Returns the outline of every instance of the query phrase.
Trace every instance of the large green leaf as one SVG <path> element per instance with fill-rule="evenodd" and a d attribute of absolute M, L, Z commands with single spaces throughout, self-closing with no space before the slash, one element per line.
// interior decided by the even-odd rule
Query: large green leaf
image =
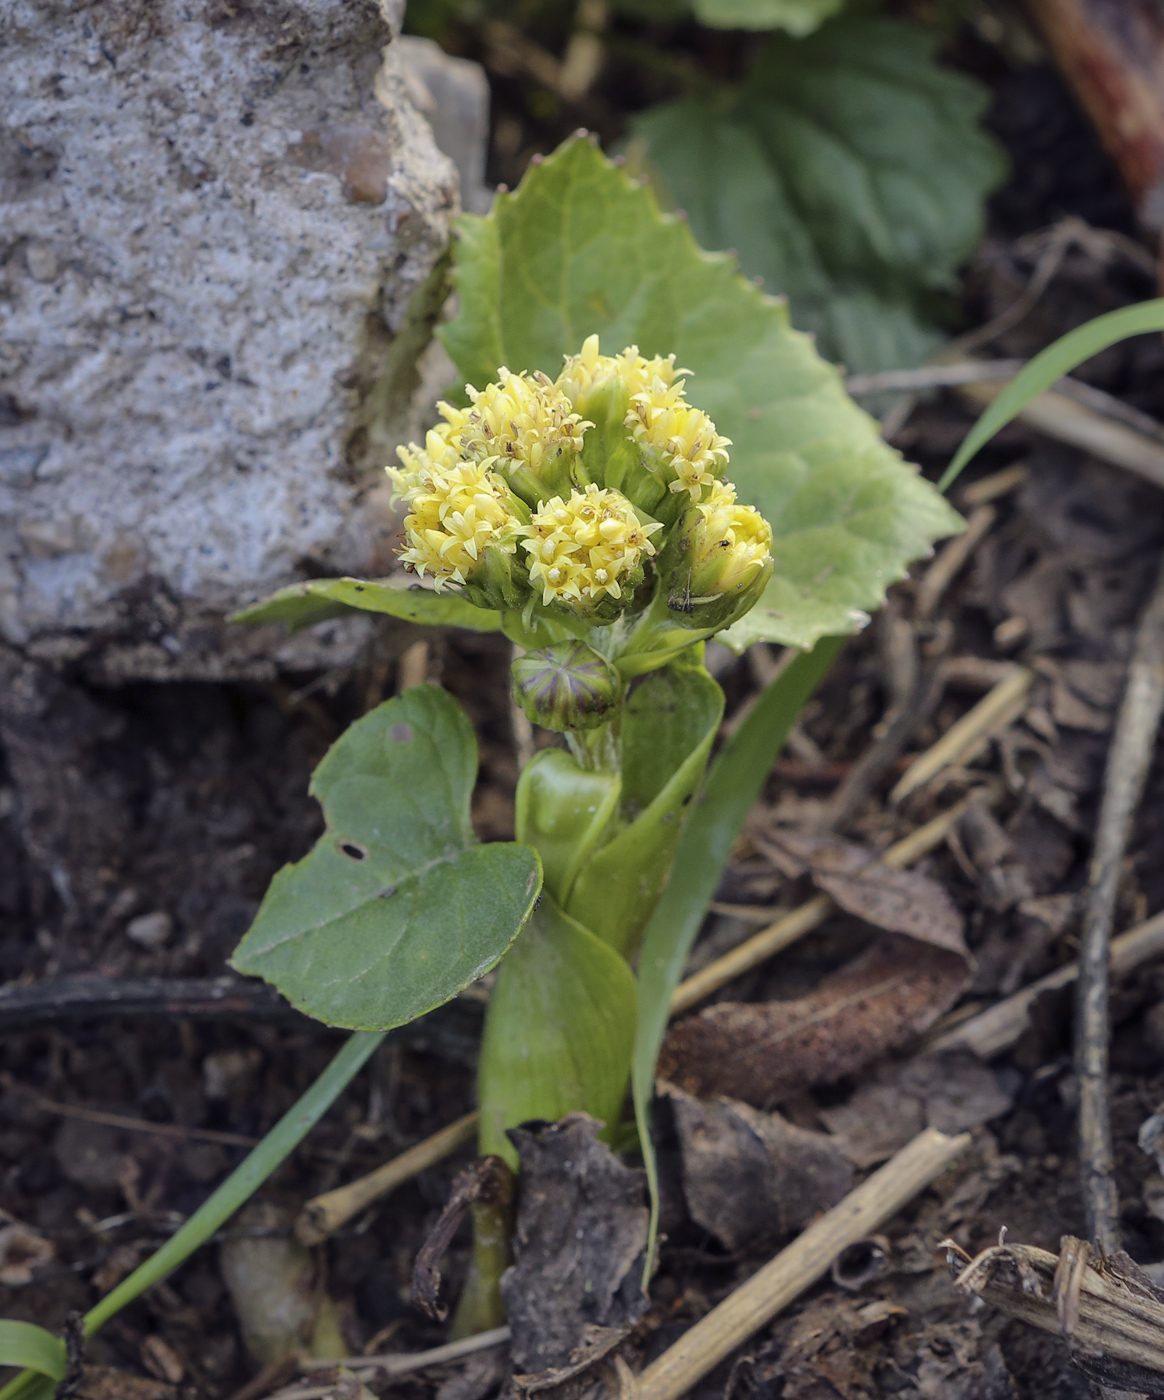
<path fill-rule="evenodd" d="M 723 711 L 723 691 L 702 667 L 672 665 L 647 675 L 630 693 L 622 719 L 623 767 L 623 807 L 631 822 L 582 866 L 567 904 L 568 912 L 626 957 L 631 955 L 670 874 L 687 807 L 700 782 Z"/>
<path fill-rule="evenodd" d="M 540 863 L 531 848 L 507 843 L 476 845 L 470 821 L 470 799 L 477 772 L 477 747 L 470 723 L 458 704 L 437 687 L 421 686 L 376 708 L 344 732 L 316 770 L 311 789 L 323 806 L 328 828 L 308 856 L 275 875 L 253 924 L 231 959 L 235 969 L 271 981 L 299 1010 L 332 1024 L 359 1029 L 382 1029 L 408 1022 L 447 1000 L 494 966 L 513 942 L 529 914 L 540 887 Z"/>
<path fill-rule="evenodd" d="M 951 290 L 955 271 L 972 252 L 984 228 L 984 197 L 1006 171 L 1000 148 L 977 124 L 989 96 L 981 85 L 934 62 L 935 37 L 914 26 L 881 19 L 845 17 L 805 41 L 774 38 L 738 91 L 723 104 L 681 101 L 650 108 L 632 127 L 673 202 L 686 211 L 697 239 L 706 247 L 736 249 L 746 274 L 762 277 L 768 290 L 788 294 L 797 324 L 816 332 L 822 352 L 861 372 L 918 362 L 938 339 L 928 305 L 934 294 Z"/>
<path fill-rule="evenodd" d="M 418 584 L 409 576 L 402 574 L 382 580 L 363 580 L 348 578 L 312 580 L 290 585 L 233 615 L 229 620 L 238 623 L 281 622 L 294 631 L 321 621 L 357 610 L 387 614 L 405 621 L 423 625 L 456 627 L 485 632 L 500 630 L 500 613 L 473 606 L 454 591 L 435 592 Z"/>
<path fill-rule="evenodd" d="M 781 29 L 793 35 L 802 37 L 811 33 L 842 8 L 845 0 L 694 0 L 695 15 L 700 22 L 711 27 L 756 30 Z"/>
<path fill-rule="evenodd" d="M 627 1087 L 636 1020 L 636 984 L 627 963 L 605 943 L 560 910 L 550 896 L 544 893 L 529 923 L 499 970 L 487 1012 L 479 1069 L 480 1151 L 499 1154 L 516 1167 L 516 1156 L 504 1130 L 530 1119 L 554 1120 L 580 1109 L 605 1123 L 607 1140 L 617 1131 Z"/>
<path fill-rule="evenodd" d="M 763 638 L 808 647 L 821 635 L 851 631 L 936 538 L 960 529 L 960 517 L 880 438 L 876 423 L 846 396 L 838 372 L 817 355 L 808 337 L 791 329 L 786 306 L 739 278 L 729 257 L 701 252 L 684 221 L 660 214 L 651 192 L 633 181 L 584 139 L 573 139 L 528 173 L 515 193 L 499 196 L 489 217 L 459 220 L 454 273 L 460 296 L 461 315 L 440 332 L 463 377 L 479 386 L 495 377 L 498 366 L 557 373 L 564 353 L 577 351 L 586 335 L 598 331 L 608 352 L 636 342 L 645 354 L 674 352 L 693 373 L 688 393 L 734 441 L 730 473 L 745 498 L 763 510 L 774 529 L 775 573 L 767 595 L 732 638 Z"/>
<path fill-rule="evenodd" d="M 649 1112 L 656 1064 L 669 1018 L 672 995 L 732 847 L 788 733 L 842 644 L 840 637 L 822 640 L 811 652 L 795 658 L 767 688 L 715 762 L 680 838 L 673 874 L 646 928 L 638 970 L 639 1010 L 635 1039 L 632 1083 L 636 1120 L 652 1195 L 650 1260 L 658 1221 L 658 1178 L 650 1135 Z"/>

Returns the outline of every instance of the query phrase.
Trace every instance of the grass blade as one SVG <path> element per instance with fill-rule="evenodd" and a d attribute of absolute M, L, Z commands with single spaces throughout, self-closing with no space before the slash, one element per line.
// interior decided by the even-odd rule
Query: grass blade
<path fill-rule="evenodd" d="M 1079 365 L 1114 344 L 1133 335 L 1164 331 L 1164 299 L 1154 299 L 1101 315 L 1063 336 L 1033 358 L 980 417 L 964 441 L 939 482 L 939 490 L 946 490 L 976 453 L 999 431 L 1013 420 L 1028 404 Z"/>
<path fill-rule="evenodd" d="M 653 1201 L 647 1257 L 652 1260 L 658 1220 L 657 1168 L 649 1131 L 649 1106 L 653 1089 L 655 1067 L 669 1017 L 671 997 L 680 980 L 687 957 L 736 838 L 789 731 L 845 641 L 844 637 L 827 637 L 796 658 L 772 682 L 716 760 L 684 828 L 669 883 L 647 927 L 639 967 L 639 1016 L 635 1044 L 632 1080 L 635 1114 Z"/>

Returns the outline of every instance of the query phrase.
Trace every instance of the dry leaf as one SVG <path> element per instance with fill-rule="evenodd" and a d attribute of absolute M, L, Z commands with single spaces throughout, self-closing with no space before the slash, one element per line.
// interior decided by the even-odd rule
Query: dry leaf
<path fill-rule="evenodd" d="M 831 1081 L 855 1070 L 930 1026 L 958 997 L 972 974 L 967 954 L 888 934 L 843 968 L 824 979 L 816 992 L 791 1001 L 755 1004 L 720 1003 L 674 1024 L 663 1046 L 658 1076 L 702 1098 L 722 1094 L 765 1109 L 816 1082 Z"/>
<path fill-rule="evenodd" d="M 880 863 L 871 849 L 829 836 L 794 835 L 788 832 L 756 829 L 751 834 L 754 841 L 786 875 L 809 873 L 817 886 L 847 912 L 886 931 L 901 934 L 965 955 L 962 918 L 942 884 L 915 870 L 901 870 Z"/>

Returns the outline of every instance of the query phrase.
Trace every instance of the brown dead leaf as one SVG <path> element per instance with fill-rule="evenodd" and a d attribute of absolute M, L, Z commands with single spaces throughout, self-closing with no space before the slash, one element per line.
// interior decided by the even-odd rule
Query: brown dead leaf
<path fill-rule="evenodd" d="M 802 835 L 782 831 L 755 829 L 751 835 L 756 844 L 786 875 L 809 873 L 815 884 L 844 910 L 888 932 L 903 934 L 965 956 L 963 921 L 946 890 L 935 880 L 915 870 L 901 870 L 882 864 L 870 848 L 829 836 Z"/>
<path fill-rule="evenodd" d="M 659 1063 L 658 1076 L 702 1098 L 722 1094 L 764 1109 L 817 1082 L 831 1081 L 855 1070 L 928 1027 L 951 1006 L 970 979 L 971 967 L 968 955 L 916 940 L 887 934 L 849 964 L 824 979 L 815 993 L 789 1001 L 757 1004 L 720 1003 L 675 1024 L 666 1038 Z"/>

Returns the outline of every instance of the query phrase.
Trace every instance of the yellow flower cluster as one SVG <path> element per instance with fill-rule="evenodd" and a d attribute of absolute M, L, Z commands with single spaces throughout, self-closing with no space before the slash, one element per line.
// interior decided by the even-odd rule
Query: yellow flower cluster
<path fill-rule="evenodd" d="M 716 482 L 706 500 L 696 505 L 698 519 L 692 539 L 692 590 L 707 597 L 737 594 L 751 586 L 769 561 L 772 536 L 769 524 L 755 508 L 737 503 L 735 489 L 728 483 Z"/>
<path fill-rule="evenodd" d="M 635 440 L 644 450 L 644 464 L 654 472 L 660 463 L 674 473 L 669 489 L 674 492 L 688 491 L 694 501 L 698 501 L 705 487 L 712 486 L 727 468 L 729 439 L 719 434 L 707 414 L 689 405 L 683 397 L 684 381 L 679 380 L 668 386 L 659 381 L 633 397 L 626 424 Z"/>
<path fill-rule="evenodd" d="M 522 526 L 507 498 L 503 485 L 484 465 L 461 461 L 439 431 L 429 433 L 425 449 L 398 449 L 407 470 L 388 467 L 388 474 L 410 510 L 403 522 L 409 546 L 398 556 L 422 577 L 429 572 L 438 591 L 449 583 L 465 584 L 467 574 L 474 569 L 487 545 L 507 554 L 515 553 Z"/>
<path fill-rule="evenodd" d="M 642 526 L 631 504 L 618 492 L 588 484 L 584 491 L 572 491 L 568 501 L 556 496 L 533 513 L 522 546 L 529 554 L 530 582 L 542 590 L 543 603 L 595 604 L 607 595 L 617 600 L 622 594 L 622 583 L 637 571 L 642 557 L 656 553 L 649 536 L 663 526 L 657 522 Z"/>
<path fill-rule="evenodd" d="M 581 452 L 585 430 L 592 426 L 573 411 L 571 400 L 543 374 L 514 374 L 504 367 L 499 370 L 499 381 L 481 390 L 465 386 L 472 406 L 461 410 L 441 401 L 438 408 L 445 420 L 448 439 L 466 459 L 492 465 L 503 471 L 508 467 L 525 467 L 536 475 L 558 454 Z"/>
<path fill-rule="evenodd" d="M 637 346 L 630 346 L 615 356 L 602 355 L 599 350 L 599 336 L 592 335 L 587 337 L 579 354 L 567 357 L 556 384 L 575 405 L 613 379 L 618 379 L 625 388 L 629 399 L 649 390 L 658 380 L 664 387 L 671 385 L 677 377 L 691 372 L 676 368 L 674 355 L 647 359 L 640 355 Z"/>

